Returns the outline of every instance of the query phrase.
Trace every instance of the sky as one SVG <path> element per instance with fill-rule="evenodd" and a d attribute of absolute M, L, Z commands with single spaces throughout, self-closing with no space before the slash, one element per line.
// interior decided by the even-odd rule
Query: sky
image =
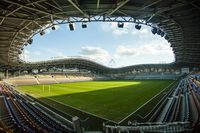
<path fill-rule="evenodd" d="M 26 61 L 41 61 L 54 59 L 67 58 L 73 56 L 81 56 L 81 58 L 87 58 L 109 67 L 120 67 L 139 64 L 160 63 L 170 63 L 174 61 L 174 55 L 169 43 L 165 39 L 158 35 L 153 35 L 151 32 L 151 28 L 143 24 L 140 30 L 135 29 L 135 24 L 131 23 L 124 23 L 124 28 L 118 28 L 116 22 L 90 22 L 85 29 L 81 28 L 81 23 L 75 23 L 75 31 L 70 31 L 68 25 L 64 24 L 57 26 L 55 31 L 48 29 L 45 32 L 46 34 L 42 36 L 38 34 L 33 37 L 33 44 L 26 46 L 21 56 L 22 59 Z"/>

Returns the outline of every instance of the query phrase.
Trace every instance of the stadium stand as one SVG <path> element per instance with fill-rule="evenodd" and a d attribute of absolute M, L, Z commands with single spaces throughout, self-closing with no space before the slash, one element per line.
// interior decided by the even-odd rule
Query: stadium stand
<path fill-rule="evenodd" d="M 65 76 L 67 75 L 54 75 L 53 77 L 58 83 L 62 83 L 69 82 L 69 79 Z"/>
<path fill-rule="evenodd" d="M 11 84 L 16 86 L 25 85 L 43 84 L 51 84 L 62 83 L 84 81 L 90 81 L 95 79 L 96 80 L 102 80 L 106 78 L 102 76 L 93 75 L 84 73 L 72 73 L 74 74 L 59 73 L 49 74 L 45 73 L 47 74 L 40 74 L 32 76 L 28 76 L 28 75 L 14 77 L 6 79 L 4 79 L 4 81 Z"/>
<path fill-rule="evenodd" d="M 36 77 L 40 85 L 41 84 L 53 84 L 57 83 L 55 79 L 50 75 L 37 75 Z"/>
<path fill-rule="evenodd" d="M 37 78 L 34 76 L 30 76 L 24 75 L 26 76 L 20 76 L 7 79 L 5 79 L 5 82 L 9 82 L 10 84 L 17 85 L 31 85 L 38 84 Z"/>
<path fill-rule="evenodd" d="M 37 102 L 33 100 L 30 101 L 30 98 L 26 98 L 26 96 L 21 94 L 13 89 L 10 85 L 1 84 L 0 87 L 1 87 L 1 91 L 0 91 L 2 95 L 0 99 L 1 104 L 2 118 L 3 119 L 1 119 L 4 124 L 3 129 L 8 132 L 10 131 L 13 132 L 53 132 L 57 133 L 68 132 L 76 132 L 74 128 L 74 124 L 72 120 L 68 120 L 60 116 L 52 111 L 48 111 L 45 107 L 41 108 L 42 107 L 41 103 L 39 107 Z"/>

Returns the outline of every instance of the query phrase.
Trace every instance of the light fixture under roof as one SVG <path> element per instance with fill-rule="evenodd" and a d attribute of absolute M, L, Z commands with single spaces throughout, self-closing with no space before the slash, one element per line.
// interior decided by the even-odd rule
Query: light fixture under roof
<path fill-rule="evenodd" d="M 74 31 L 74 28 L 73 23 L 69 23 L 69 27 L 70 31 Z"/>
<path fill-rule="evenodd" d="M 50 28 L 53 30 L 55 30 L 56 29 L 54 25 Z"/>
<path fill-rule="evenodd" d="M 153 27 L 151 31 L 154 35 L 157 33 L 157 28 L 155 27 Z"/>
<path fill-rule="evenodd" d="M 118 28 L 123 28 L 124 27 L 124 23 L 122 22 L 118 22 Z"/>
<path fill-rule="evenodd" d="M 33 43 L 33 39 L 32 38 L 27 41 L 28 44 L 32 44 Z"/>
<path fill-rule="evenodd" d="M 82 28 L 87 28 L 87 23 L 86 22 L 82 22 Z"/>
<path fill-rule="evenodd" d="M 161 31 L 162 33 L 161 29 L 158 29 L 157 32 L 158 35 L 161 35 Z"/>
<path fill-rule="evenodd" d="M 169 40 L 169 38 L 166 34 L 164 38 L 167 40 Z"/>
<path fill-rule="evenodd" d="M 139 30 L 141 29 L 141 25 L 137 24 L 136 23 L 135 27 L 138 31 Z"/>
<path fill-rule="evenodd" d="M 165 34 L 165 32 L 163 30 L 160 35 L 162 38 Z"/>
<path fill-rule="evenodd" d="M 41 37 L 42 36 L 46 33 L 45 32 L 43 29 L 40 33 Z"/>

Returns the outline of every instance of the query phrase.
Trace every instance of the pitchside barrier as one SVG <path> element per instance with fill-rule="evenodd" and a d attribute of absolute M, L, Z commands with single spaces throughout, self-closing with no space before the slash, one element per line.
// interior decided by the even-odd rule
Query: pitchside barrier
<path fill-rule="evenodd" d="M 176 122 L 164 123 L 160 123 L 154 122 L 156 123 L 151 123 L 147 122 L 149 123 L 132 123 L 132 125 L 130 126 L 115 126 L 103 124 L 104 132 L 107 133 L 111 133 L 118 132 L 116 133 L 126 132 L 156 132 L 163 132 L 167 133 L 180 132 L 191 132 L 192 130 L 192 128 L 190 122 Z"/>

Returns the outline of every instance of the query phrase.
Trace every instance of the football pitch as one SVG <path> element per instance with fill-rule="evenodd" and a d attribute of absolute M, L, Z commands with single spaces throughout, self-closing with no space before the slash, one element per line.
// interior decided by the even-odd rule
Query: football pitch
<path fill-rule="evenodd" d="M 48 99 L 54 101 L 56 105 L 56 103 L 62 103 L 64 107 L 64 105 L 69 105 L 83 111 L 85 111 L 96 115 L 113 121 L 118 122 L 136 110 L 146 102 L 165 88 L 173 82 L 173 80 L 141 80 L 137 81 L 96 81 L 82 82 L 66 83 L 60 84 L 40 85 L 22 86 L 18 87 L 19 91 L 24 92 L 36 98 L 41 99 Z M 65 110 L 59 109 L 63 111 Z"/>

